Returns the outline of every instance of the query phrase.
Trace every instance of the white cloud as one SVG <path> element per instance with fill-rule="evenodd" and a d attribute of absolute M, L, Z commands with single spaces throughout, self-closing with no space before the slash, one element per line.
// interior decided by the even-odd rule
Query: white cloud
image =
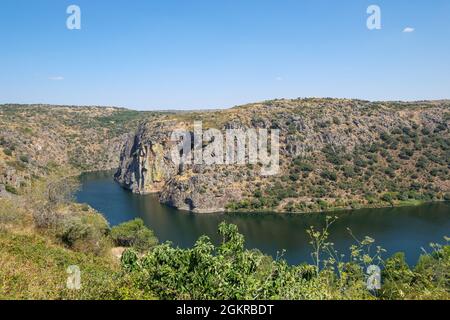
<path fill-rule="evenodd" d="M 52 81 L 63 81 L 64 79 L 64 77 L 62 76 L 54 76 L 47 78 Z"/>
<path fill-rule="evenodd" d="M 280 76 L 279 76 L 274 79 L 277 81 L 281 81 L 284 79 Z"/>
<path fill-rule="evenodd" d="M 415 29 L 411 27 L 406 27 L 403 31 L 403 33 L 411 33 L 415 31 Z"/>

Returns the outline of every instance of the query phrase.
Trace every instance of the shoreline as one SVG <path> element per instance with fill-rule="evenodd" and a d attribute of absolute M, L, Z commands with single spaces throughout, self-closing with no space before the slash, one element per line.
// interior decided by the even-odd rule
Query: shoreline
<path fill-rule="evenodd" d="M 348 211 L 354 211 L 356 212 L 360 210 L 371 209 L 382 209 L 406 207 L 416 207 L 428 204 L 450 202 L 445 200 L 424 201 L 420 200 L 409 200 L 407 201 L 399 201 L 393 205 L 384 205 L 380 204 L 363 206 L 357 208 L 347 207 L 342 207 L 332 208 L 328 210 L 316 211 L 286 211 L 266 210 L 268 211 L 260 210 L 239 210 L 235 211 L 223 210 L 218 211 L 214 210 L 196 211 L 184 210 L 158 201 L 160 205 L 168 207 L 178 211 L 177 212 L 198 215 L 225 214 L 229 215 L 238 214 L 265 214 L 288 215 L 323 214 L 329 213 L 330 214 L 334 213 L 339 214 L 339 212 Z M 78 174 L 79 177 L 84 174 L 97 173 L 112 173 L 118 169 L 108 169 L 106 170 L 101 170 L 83 171 Z M 111 178 L 111 182 L 116 184 L 121 187 L 125 191 L 132 192 L 132 191 L 124 187 L 114 179 L 113 173 Z M 149 194 L 135 194 L 140 196 L 144 196 Z M 157 195 L 160 193 L 150 193 L 153 195 Z"/>

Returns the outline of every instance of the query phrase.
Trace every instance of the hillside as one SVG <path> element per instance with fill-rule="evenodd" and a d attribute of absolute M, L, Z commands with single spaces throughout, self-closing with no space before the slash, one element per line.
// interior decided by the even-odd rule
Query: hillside
<path fill-rule="evenodd" d="M 41 105 L 0 105 L 0 195 L 15 194 L 30 184 L 33 179 L 47 175 L 51 171 L 59 167 L 71 168 L 74 172 L 102 170 L 117 168 L 118 164 L 118 155 L 123 143 L 129 134 L 144 117 L 152 117 L 154 113 L 133 111 L 120 108 L 55 106 Z"/>
<path fill-rule="evenodd" d="M 129 139 L 121 155 L 121 164 L 115 179 L 125 187 L 137 193 L 160 192 L 160 201 L 180 209 L 198 212 L 210 212 L 227 210 L 300 212 L 397 205 L 407 205 L 450 198 L 450 141 L 449 137 L 450 101 L 398 102 L 374 102 L 339 99 L 299 99 L 295 100 L 277 100 L 237 107 L 228 110 L 211 112 L 197 112 L 169 115 L 141 124 L 134 137 Z M 193 132 L 193 120 L 203 121 L 203 129 L 216 128 L 223 132 L 228 128 L 263 128 L 280 130 L 280 170 L 275 176 L 261 176 L 261 166 L 252 164 L 240 165 L 193 165 L 175 166 L 170 155 L 173 144 L 170 140 L 170 134 L 177 127 Z M 212 141 L 203 141 L 203 151 Z"/>

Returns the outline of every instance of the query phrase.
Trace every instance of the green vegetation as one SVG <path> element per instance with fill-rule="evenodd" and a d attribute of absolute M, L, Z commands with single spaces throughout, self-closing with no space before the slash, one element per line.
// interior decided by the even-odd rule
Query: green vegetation
<path fill-rule="evenodd" d="M 117 260 L 111 253 L 112 240 L 110 236 L 110 228 L 103 216 L 87 206 L 73 203 L 71 196 L 77 185 L 73 179 L 63 179 L 62 174 L 55 174 L 43 179 L 36 180 L 22 198 L 11 200 L 0 198 L 0 299 L 153 299 L 154 296 L 135 289 L 131 277 L 123 273 Z M 80 268 L 82 277 L 82 290 L 70 290 L 65 286 L 68 277 L 67 268 L 74 265 Z"/>
<path fill-rule="evenodd" d="M 187 249 L 174 248 L 168 243 L 157 246 L 141 258 L 134 250 L 127 250 L 122 257 L 122 265 L 127 274 L 133 278 L 138 289 L 146 293 L 151 293 L 162 299 L 363 299 L 449 299 L 450 246 L 433 245 L 433 253 L 422 255 L 415 268 L 410 268 L 405 262 L 403 254 L 397 254 L 386 260 L 382 260 L 383 249 L 378 248 L 374 254 L 370 254 L 370 247 L 375 240 L 368 238 L 358 242 L 350 248 L 350 255 L 348 260 L 334 250 L 332 244 L 328 242 L 328 227 L 333 221 L 328 219 L 327 227 L 319 232 L 312 227 L 309 231 L 313 252 L 314 265 L 305 264 L 291 267 L 281 258 L 273 259 L 256 250 L 245 250 L 244 245 L 244 238 L 238 231 L 236 226 L 223 223 L 219 226 L 219 232 L 222 237 L 221 245 L 215 247 L 207 236 L 200 237 L 193 248 Z M 373 292 L 367 289 L 367 266 L 376 264 L 382 269 L 382 289 L 377 292 Z"/>
<path fill-rule="evenodd" d="M 111 236 L 117 246 L 132 247 L 142 252 L 146 251 L 150 249 L 158 244 L 158 240 L 151 230 L 146 227 L 142 219 L 136 219 L 112 228 L 111 232 Z"/>
<path fill-rule="evenodd" d="M 5 188 L 5 190 L 12 194 L 18 195 L 18 192 L 16 188 L 12 186 L 8 185 L 6 185 Z"/>
<path fill-rule="evenodd" d="M 8 149 L 5 149 L 3 150 L 4 154 L 8 156 L 12 156 L 12 150 L 7 148 Z"/>
<path fill-rule="evenodd" d="M 356 145 L 352 151 L 329 143 L 313 156 L 306 154 L 284 162 L 284 172 L 278 176 L 270 177 L 257 186 L 258 196 L 250 196 L 238 201 L 231 201 L 226 208 L 230 211 L 251 211 L 255 210 L 272 211 L 299 212 L 329 211 L 354 208 L 417 205 L 425 202 L 446 200 L 446 182 L 450 179 L 448 166 L 450 162 L 450 141 L 448 137 L 448 127 L 444 124 L 438 124 L 434 131 L 411 122 L 408 126 L 401 126 L 379 133 L 379 139 L 369 144 Z M 336 121 L 331 121 L 329 126 L 337 125 Z M 294 122 L 290 121 L 288 126 L 292 126 Z M 340 125 L 346 124 L 342 120 Z"/>
<path fill-rule="evenodd" d="M 109 240 L 107 237 L 109 231 L 109 227 L 108 223 L 102 215 L 98 214 L 84 214 L 76 213 L 75 215 L 73 211 L 71 215 L 66 216 L 58 221 L 56 236 L 64 245 L 77 251 L 84 252 L 92 252 L 98 254 L 110 248 Z"/>
<path fill-rule="evenodd" d="M 20 156 L 20 161 L 22 161 L 24 163 L 28 163 L 29 161 L 29 157 L 25 155 L 21 155 L 23 156 Z"/>

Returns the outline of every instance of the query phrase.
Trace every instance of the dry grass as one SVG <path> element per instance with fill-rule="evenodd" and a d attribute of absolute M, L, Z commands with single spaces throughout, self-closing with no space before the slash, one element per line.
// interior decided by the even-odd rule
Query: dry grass
<path fill-rule="evenodd" d="M 0 235 L 0 299 L 103 299 L 114 298 L 114 291 L 115 275 L 118 270 L 118 263 L 109 257 L 95 257 L 91 255 L 74 252 L 54 244 L 47 238 L 34 234 L 25 235 L 2 231 Z M 76 265 L 80 267 L 82 274 L 82 290 L 72 291 L 66 288 L 67 275 L 66 270 L 70 265 Z"/>

